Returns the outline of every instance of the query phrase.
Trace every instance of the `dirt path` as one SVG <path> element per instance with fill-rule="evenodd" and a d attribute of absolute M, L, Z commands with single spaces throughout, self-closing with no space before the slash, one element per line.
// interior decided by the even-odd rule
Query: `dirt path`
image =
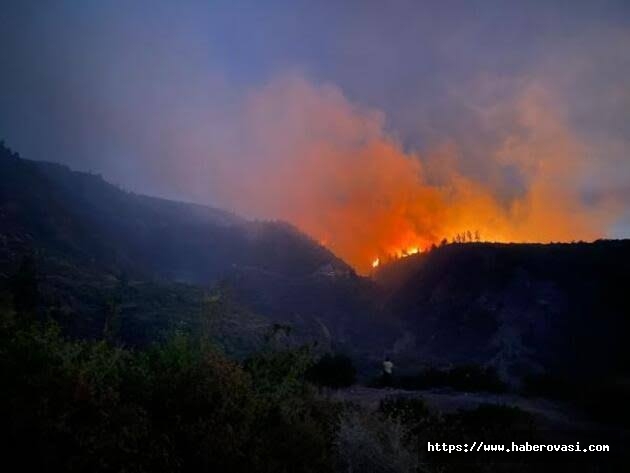
<path fill-rule="evenodd" d="M 585 428 L 591 425 L 576 411 L 563 403 L 537 398 L 527 398 L 510 394 L 470 393 L 441 390 L 408 391 L 404 390 L 387 388 L 373 388 L 357 386 L 330 393 L 329 397 L 334 400 L 353 402 L 375 410 L 382 399 L 392 397 L 415 398 L 423 398 L 430 410 L 437 413 L 448 413 L 463 409 L 467 410 L 475 408 L 481 404 L 507 405 L 517 407 L 532 414 L 539 422 L 541 426 L 557 429 Z"/>

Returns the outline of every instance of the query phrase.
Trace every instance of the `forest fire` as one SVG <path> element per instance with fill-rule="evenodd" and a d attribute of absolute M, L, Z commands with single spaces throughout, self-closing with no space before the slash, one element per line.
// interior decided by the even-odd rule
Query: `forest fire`
<path fill-rule="evenodd" d="M 417 247 L 411 247 L 411 248 L 400 250 L 400 252 L 396 254 L 400 257 L 404 257 L 420 253 L 420 249 Z"/>
<path fill-rule="evenodd" d="M 386 260 L 384 257 L 384 261 L 389 261 L 404 258 L 421 253 L 422 251 L 417 247 L 411 247 L 406 249 L 397 250 L 386 255 Z M 381 257 L 376 257 L 378 258 L 373 259 L 371 264 L 373 269 L 378 268 L 381 264 Z"/>
<path fill-rule="evenodd" d="M 429 250 L 429 248 L 434 248 L 438 245 L 443 246 L 449 243 L 478 243 L 482 241 L 480 232 L 478 230 L 472 231 L 468 230 L 455 234 L 450 240 L 446 238 L 443 239 L 439 242 L 434 242 L 430 245 L 427 245 L 424 250 L 419 246 L 410 246 L 406 248 L 393 250 L 379 256 L 372 260 L 372 268 L 376 269 L 385 263 L 417 255 Z M 499 241 L 498 239 L 494 239 L 491 241 Z"/>
<path fill-rule="evenodd" d="M 224 158 L 216 164 L 211 188 L 220 199 L 217 203 L 256 218 L 276 218 L 288 221 L 321 242 L 363 274 L 367 274 L 390 258 L 401 258 L 418 253 L 454 236 L 463 229 L 475 229 L 487 240 L 504 242 L 589 240 L 599 237 L 615 212 L 602 201 L 598 207 L 586 205 L 578 186 L 586 151 L 560 114 L 555 114 L 547 96 L 539 90 L 532 89 L 500 106 L 513 116 L 514 126 L 489 147 L 478 165 L 484 172 L 475 173 L 462 164 L 461 157 L 467 151 L 448 144 L 422 154 L 407 150 L 386 131 L 382 114 L 353 105 L 335 86 L 316 86 L 302 78 L 288 77 L 274 82 L 248 98 L 239 132 L 249 140 L 221 151 Z M 470 231 L 459 240 L 475 241 L 475 231 Z"/>

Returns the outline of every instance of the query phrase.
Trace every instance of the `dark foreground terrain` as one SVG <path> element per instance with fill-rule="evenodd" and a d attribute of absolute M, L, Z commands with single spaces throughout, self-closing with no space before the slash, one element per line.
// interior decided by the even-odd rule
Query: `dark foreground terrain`
<path fill-rule="evenodd" d="M 26 466 L 74 471 L 321 471 L 413 471 L 423 457 L 416 439 L 451 425 L 460 433 L 474 428 L 506 433 L 523 428 L 536 432 L 545 428 L 611 428 L 623 433 L 630 423 L 630 349 L 630 304 L 626 282 L 630 269 L 630 241 L 559 244 L 450 244 L 385 265 L 371 278 L 361 277 L 331 252 L 284 222 L 251 222 L 217 209 L 137 195 L 117 188 L 94 175 L 74 172 L 60 165 L 24 160 L 2 145 L 0 149 L 0 341 L 2 444 Z M 428 467 L 427 471 L 527 471 L 526 466 L 480 465 Z M 386 355 L 395 362 L 395 377 L 384 386 L 379 366 Z"/>

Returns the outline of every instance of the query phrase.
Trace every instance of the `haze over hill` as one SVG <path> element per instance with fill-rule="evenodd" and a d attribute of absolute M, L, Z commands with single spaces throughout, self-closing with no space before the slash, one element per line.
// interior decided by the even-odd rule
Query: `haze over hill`
<path fill-rule="evenodd" d="M 518 385 L 526 374 L 560 373 L 572 377 L 612 376 L 627 370 L 624 340 L 628 332 L 629 308 L 621 281 L 630 270 L 629 241 L 545 245 L 449 244 L 424 254 L 410 256 L 380 267 L 373 280 L 361 277 L 331 252 L 286 223 L 249 221 L 217 209 L 137 195 L 120 190 L 95 175 L 75 172 L 56 164 L 23 160 L 3 147 L 0 162 L 1 271 L 5 279 L 17 270 L 24 255 L 34 254 L 41 272 L 46 306 L 51 306 L 72 332 L 80 336 L 100 336 L 107 316 L 108 302 L 132 281 L 132 290 L 124 289 L 120 303 L 121 341 L 143 344 L 181 326 L 197 331 L 206 315 L 208 296 L 219 286 L 228 292 L 235 319 L 224 323 L 233 339 L 241 339 L 240 353 L 251 349 L 274 322 L 293 326 L 293 343 L 316 342 L 322 350 L 348 351 L 368 375 L 385 353 L 395 356 L 401 370 L 411 372 L 422 366 L 473 363 L 497 368 L 505 380 Z"/>
<path fill-rule="evenodd" d="M 425 249 L 463 231 L 479 231 L 484 241 L 543 242 L 620 237 L 629 235 L 628 96 L 628 2 L 607 1 L 605 6 L 583 2 L 571 9 L 562 2 L 491 3 L 486 9 L 466 2 L 401 2 L 397 6 L 294 3 L 274 8 L 253 3 L 244 9 L 230 2 L 162 4 L 140 0 L 135 8 L 119 8 L 110 3 L 37 5 L 11 1 L 3 13 L 0 52 L 9 73 L 0 78 L 3 95 L 0 119 L 3 136 L 31 159 L 60 161 L 82 171 L 95 170 L 111 181 L 138 192 L 217 206 L 250 218 L 285 220 L 325 245 L 361 273 L 368 274 L 371 261 L 412 248 Z"/>
<path fill-rule="evenodd" d="M 58 1 L 6 0 L 0 8 L 0 138 L 0 190 L 0 446 L 0 470 L 85 472 L 376 473 L 497 473 L 507 471 L 618 473 L 630 459 L 623 442 L 630 424 L 630 302 L 627 286 L 630 262 L 630 1 L 370 0 L 211 0 Z M 431 445 L 465 445 L 461 455 Z"/>
<path fill-rule="evenodd" d="M 166 284 L 179 283 L 189 294 L 191 285 L 209 290 L 218 283 L 228 286 L 254 310 L 276 322 L 290 321 L 330 345 L 330 331 L 338 341 L 344 341 L 346 332 L 367 330 L 366 322 L 375 314 L 370 281 L 357 276 L 351 268 L 328 250 L 288 224 L 280 222 L 249 221 L 216 209 L 138 195 L 120 190 L 95 175 L 73 172 L 61 165 L 23 160 L 2 147 L 0 192 L 2 240 L 0 255 L 5 276 L 15 269 L 25 254 L 36 252 L 52 294 L 75 319 L 71 322 L 80 328 L 79 333 L 98 334 L 103 325 L 105 298 L 109 297 L 121 278 Z M 128 341 L 149 339 L 142 331 L 154 332 L 153 324 L 164 330 L 168 325 L 165 320 L 198 318 L 204 291 L 193 291 L 193 300 L 169 286 L 176 297 L 164 310 L 157 311 L 145 306 L 143 310 L 154 315 L 145 327 L 135 319 L 147 316 L 131 302 L 129 318 L 123 311 L 120 318 L 133 326 L 134 332 L 127 337 Z M 94 279 L 89 291 L 81 288 L 88 279 Z M 177 314 L 179 297 L 185 314 Z M 378 338 L 379 331 L 370 331 Z M 365 336 L 366 343 L 373 337 Z"/>
<path fill-rule="evenodd" d="M 629 357 L 626 342 L 630 329 L 630 302 L 625 295 L 625 279 L 630 270 L 630 240 L 566 244 L 494 244 L 478 243 L 450 244 L 424 255 L 411 256 L 383 268 L 376 275 L 377 281 L 387 288 L 387 305 L 392 315 L 405 321 L 407 329 L 413 336 L 409 341 L 414 358 L 435 363 L 461 363 L 474 362 L 496 366 L 504 379 L 518 382 L 526 374 L 552 373 L 562 377 L 605 377 L 628 372 Z"/>

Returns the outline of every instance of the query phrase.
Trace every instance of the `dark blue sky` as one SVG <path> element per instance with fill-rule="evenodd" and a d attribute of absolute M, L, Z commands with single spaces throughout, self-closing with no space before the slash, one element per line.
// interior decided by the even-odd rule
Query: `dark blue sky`
<path fill-rule="evenodd" d="M 572 187 L 587 210 L 604 204 L 611 217 L 599 231 L 604 235 L 630 235 L 630 3 L 601 1 L 329 1 L 251 2 L 127 1 L 18 1 L 4 1 L 0 14 L 0 135 L 25 157 L 64 162 L 76 168 L 103 173 L 106 178 L 136 191 L 230 206 L 241 212 L 247 203 L 235 203 L 213 183 L 216 162 L 261 147 L 251 131 L 249 102 L 290 77 L 315 90 L 330 87 L 360 114 L 378 114 L 382 133 L 398 144 L 404 153 L 418 153 L 421 161 L 447 151 L 460 174 L 492 189 L 492 194 L 507 205 L 525 193 L 536 179 L 529 163 L 524 163 L 522 144 L 535 140 L 531 154 L 557 153 L 548 147 L 558 132 L 571 149 L 554 176 L 560 187 Z M 445 176 L 433 165 L 422 179 L 431 184 L 444 184 Z M 554 119 L 539 127 L 539 116 L 547 109 Z M 279 131 L 273 146 L 294 138 Z M 519 156 L 505 158 L 516 139 Z M 272 216 L 277 211 L 272 207 L 251 213 Z M 243 157 L 246 166 L 266 165 Z M 294 100 L 283 96 L 278 101 Z"/>

